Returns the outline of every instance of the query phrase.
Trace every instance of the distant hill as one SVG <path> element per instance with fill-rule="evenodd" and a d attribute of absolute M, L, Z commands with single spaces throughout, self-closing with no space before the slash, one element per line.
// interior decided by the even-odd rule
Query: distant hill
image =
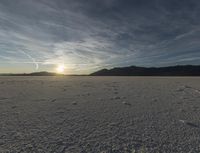
<path fill-rule="evenodd" d="M 14 74 L 9 73 L 5 74 L 0 74 L 0 76 L 61 76 L 64 74 L 60 74 L 49 72 L 42 71 L 44 72 L 40 72 L 28 73 Z"/>
<path fill-rule="evenodd" d="M 186 65 L 181 65 L 183 66 L 178 66 L 160 67 L 149 67 L 151 68 L 132 66 L 128 67 L 124 67 L 109 69 L 103 69 L 93 73 L 89 75 L 94 76 L 200 76 L 200 66 Z"/>

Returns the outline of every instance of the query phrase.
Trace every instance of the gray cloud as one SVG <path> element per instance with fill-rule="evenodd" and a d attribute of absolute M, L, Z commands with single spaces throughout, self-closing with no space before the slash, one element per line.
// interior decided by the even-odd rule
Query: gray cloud
<path fill-rule="evenodd" d="M 0 0 L 0 57 L 1 63 L 31 63 L 38 68 L 43 68 L 61 63 L 65 64 L 76 73 L 86 73 L 104 67 L 135 65 L 152 66 L 179 64 L 200 64 L 199 58 L 200 56 L 199 47 L 200 30 L 199 28 L 200 22 L 199 18 L 200 14 L 200 3 L 196 0 L 151 0 L 129 0 L 125 1 L 121 0 L 75 0 L 25 0 Z M 23 53 L 27 53 L 25 57 Z"/>

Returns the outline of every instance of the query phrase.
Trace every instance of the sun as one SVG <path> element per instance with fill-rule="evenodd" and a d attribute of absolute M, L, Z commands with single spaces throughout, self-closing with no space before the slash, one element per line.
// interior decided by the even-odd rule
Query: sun
<path fill-rule="evenodd" d="M 64 73 L 65 69 L 65 66 L 63 65 L 58 65 L 56 69 L 56 72 L 59 73 Z"/>

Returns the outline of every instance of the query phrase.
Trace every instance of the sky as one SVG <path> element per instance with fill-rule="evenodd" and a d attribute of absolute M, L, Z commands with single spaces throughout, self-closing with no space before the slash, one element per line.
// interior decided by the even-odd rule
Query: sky
<path fill-rule="evenodd" d="M 133 65 L 150 67 L 154 66 L 158 67 L 163 66 L 180 65 L 191 64 L 196 65 L 200 64 L 200 0 L 0 0 L 0 73 L 26 73 L 38 71 L 46 71 L 55 72 L 58 67 L 64 67 L 64 73 L 69 74 L 87 74 L 103 68 L 121 67 Z"/>

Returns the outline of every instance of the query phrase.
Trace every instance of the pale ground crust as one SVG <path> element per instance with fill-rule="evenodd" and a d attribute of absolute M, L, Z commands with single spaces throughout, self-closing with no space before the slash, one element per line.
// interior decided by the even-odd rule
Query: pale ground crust
<path fill-rule="evenodd" d="M 139 152 L 156 153 L 195 153 L 200 152 L 200 77 L 0 77 L 0 153 L 135 153 Z"/>

